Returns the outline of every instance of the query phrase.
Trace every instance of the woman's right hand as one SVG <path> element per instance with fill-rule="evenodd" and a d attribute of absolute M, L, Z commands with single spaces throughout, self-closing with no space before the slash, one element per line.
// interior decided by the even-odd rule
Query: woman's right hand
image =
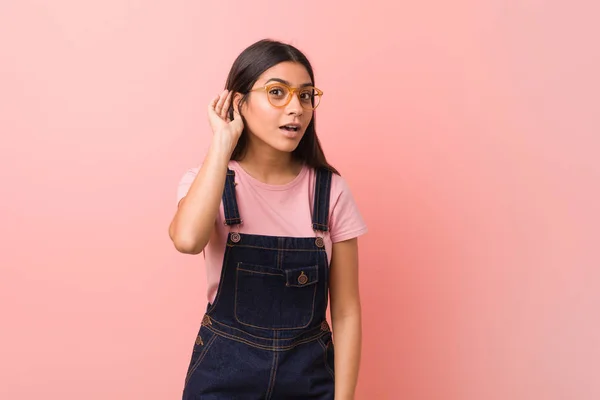
<path fill-rule="evenodd" d="M 215 97 L 210 103 L 208 107 L 208 116 L 210 125 L 214 135 L 213 140 L 219 147 L 219 148 L 232 154 L 243 130 L 244 126 L 242 119 L 234 107 L 234 117 L 232 121 L 227 114 L 232 101 L 233 93 L 225 89 L 221 94 Z"/>

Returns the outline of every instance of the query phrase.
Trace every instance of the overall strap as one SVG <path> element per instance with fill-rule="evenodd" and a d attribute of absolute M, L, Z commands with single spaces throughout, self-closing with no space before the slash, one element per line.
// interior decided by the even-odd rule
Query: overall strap
<path fill-rule="evenodd" d="M 328 219 L 329 219 L 330 193 L 332 177 L 332 172 L 325 168 L 318 168 L 316 172 L 315 190 L 314 197 L 314 203 L 312 217 L 312 226 L 314 230 L 326 232 L 329 231 Z"/>
<path fill-rule="evenodd" d="M 242 220 L 241 220 L 239 212 L 236 198 L 235 193 L 235 172 L 228 168 L 225 183 L 222 198 L 224 210 L 225 218 L 225 225 L 234 225 L 241 224 Z"/>

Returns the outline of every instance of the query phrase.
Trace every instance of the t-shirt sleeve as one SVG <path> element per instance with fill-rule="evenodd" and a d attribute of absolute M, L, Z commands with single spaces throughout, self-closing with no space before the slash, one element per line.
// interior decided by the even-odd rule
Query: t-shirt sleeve
<path fill-rule="evenodd" d="M 330 229 L 331 241 L 334 243 L 354 238 L 367 233 L 367 227 L 360 212 L 348 185 L 344 179 L 335 173 L 333 176 L 331 199 L 332 204 L 330 208 Z"/>
<path fill-rule="evenodd" d="M 177 205 L 179 205 L 180 201 L 186 196 L 200 168 L 199 167 L 195 168 L 192 168 L 186 171 L 181 178 L 177 190 Z"/>

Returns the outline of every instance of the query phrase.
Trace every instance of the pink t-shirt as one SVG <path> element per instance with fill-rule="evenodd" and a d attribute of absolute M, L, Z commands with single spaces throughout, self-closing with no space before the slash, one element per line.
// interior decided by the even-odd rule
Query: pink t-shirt
<path fill-rule="evenodd" d="M 242 225 L 224 226 L 224 213 L 222 201 L 214 230 L 209 242 L 204 250 L 208 289 L 207 297 L 209 302 L 214 301 L 219 283 L 228 233 L 232 230 L 242 233 L 274 236 L 313 237 L 317 235 L 312 228 L 312 208 L 316 173 L 314 169 L 305 165 L 301 171 L 292 181 L 283 185 L 273 185 L 262 183 L 251 176 L 235 161 L 229 161 L 229 168 L 235 172 L 235 192 Z M 337 174 L 333 174 L 332 178 L 329 217 L 330 232 L 318 232 L 323 236 L 329 264 L 331 260 L 332 248 L 333 243 L 355 238 L 367 232 L 367 227 L 357 207 L 350 190 L 344 179 Z M 179 184 L 177 202 L 181 200 L 187 193 L 200 168 L 196 167 L 189 170 L 184 174 Z"/>

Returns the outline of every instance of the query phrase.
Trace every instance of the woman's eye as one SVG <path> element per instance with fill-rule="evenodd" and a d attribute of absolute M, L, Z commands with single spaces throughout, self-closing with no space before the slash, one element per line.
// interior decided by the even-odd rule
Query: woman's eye
<path fill-rule="evenodd" d="M 313 92 L 311 91 L 303 91 L 305 92 L 301 92 L 300 96 L 303 101 L 311 101 L 313 96 Z"/>
<path fill-rule="evenodd" d="M 284 96 L 285 92 L 284 89 L 276 87 L 275 88 L 271 88 L 269 91 L 269 94 L 276 97 L 280 97 Z"/>

